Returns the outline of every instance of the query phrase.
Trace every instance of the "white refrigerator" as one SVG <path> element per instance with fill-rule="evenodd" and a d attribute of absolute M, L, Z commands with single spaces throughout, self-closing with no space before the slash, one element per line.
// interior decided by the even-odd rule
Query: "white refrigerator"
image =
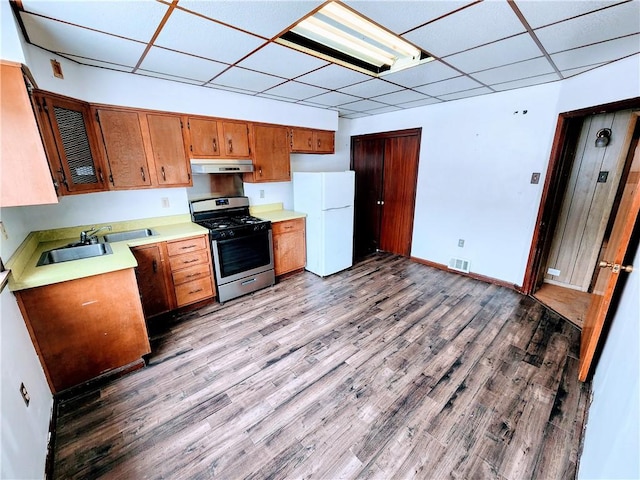
<path fill-rule="evenodd" d="M 342 172 L 293 172 L 293 183 L 294 210 L 306 214 L 306 270 L 324 277 L 348 268 L 352 265 L 353 255 L 354 205 L 355 174 L 352 170 Z"/>

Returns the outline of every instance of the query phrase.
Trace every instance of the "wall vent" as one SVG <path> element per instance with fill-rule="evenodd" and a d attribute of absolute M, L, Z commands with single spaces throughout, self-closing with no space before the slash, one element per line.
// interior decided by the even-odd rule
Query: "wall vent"
<path fill-rule="evenodd" d="M 450 269 L 466 273 L 469 273 L 469 269 L 470 263 L 468 260 L 452 257 L 454 258 L 451 258 L 448 266 L 449 268 Z"/>

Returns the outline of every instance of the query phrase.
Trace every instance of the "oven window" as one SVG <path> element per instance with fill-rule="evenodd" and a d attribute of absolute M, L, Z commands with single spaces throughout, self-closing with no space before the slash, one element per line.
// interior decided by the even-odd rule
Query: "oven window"
<path fill-rule="evenodd" d="M 223 278 L 231 276 L 241 272 L 248 271 L 260 267 L 270 265 L 271 261 L 270 243 L 268 236 L 268 232 L 260 232 L 260 233 L 248 236 L 216 241 L 219 254 L 221 275 Z"/>

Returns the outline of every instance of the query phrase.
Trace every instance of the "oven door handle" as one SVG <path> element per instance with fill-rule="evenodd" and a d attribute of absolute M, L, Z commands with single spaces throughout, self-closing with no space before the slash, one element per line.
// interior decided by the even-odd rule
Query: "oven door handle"
<path fill-rule="evenodd" d="M 239 237 L 235 237 L 223 239 L 217 239 L 213 241 L 217 243 L 218 244 L 224 244 L 235 241 L 235 240 L 251 238 L 252 237 L 256 237 L 264 235 L 268 235 L 269 230 L 260 230 L 262 231 L 255 232 L 248 235 L 244 235 Z"/>
<path fill-rule="evenodd" d="M 242 287 L 243 286 L 247 285 L 256 281 L 256 278 L 254 278 L 241 282 Z"/>

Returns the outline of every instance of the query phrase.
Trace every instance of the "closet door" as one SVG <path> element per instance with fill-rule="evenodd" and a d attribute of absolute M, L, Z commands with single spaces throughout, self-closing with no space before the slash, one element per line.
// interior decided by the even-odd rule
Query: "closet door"
<path fill-rule="evenodd" d="M 354 237 L 354 254 L 356 258 L 362 257 L 379 249 L 382 202 L 383 167 L 384 163 L 385 143 L 385 138 L 372 138 L 354 137 L 352 144 L 352 168 L 355 172 L 355 214 Z"/>

